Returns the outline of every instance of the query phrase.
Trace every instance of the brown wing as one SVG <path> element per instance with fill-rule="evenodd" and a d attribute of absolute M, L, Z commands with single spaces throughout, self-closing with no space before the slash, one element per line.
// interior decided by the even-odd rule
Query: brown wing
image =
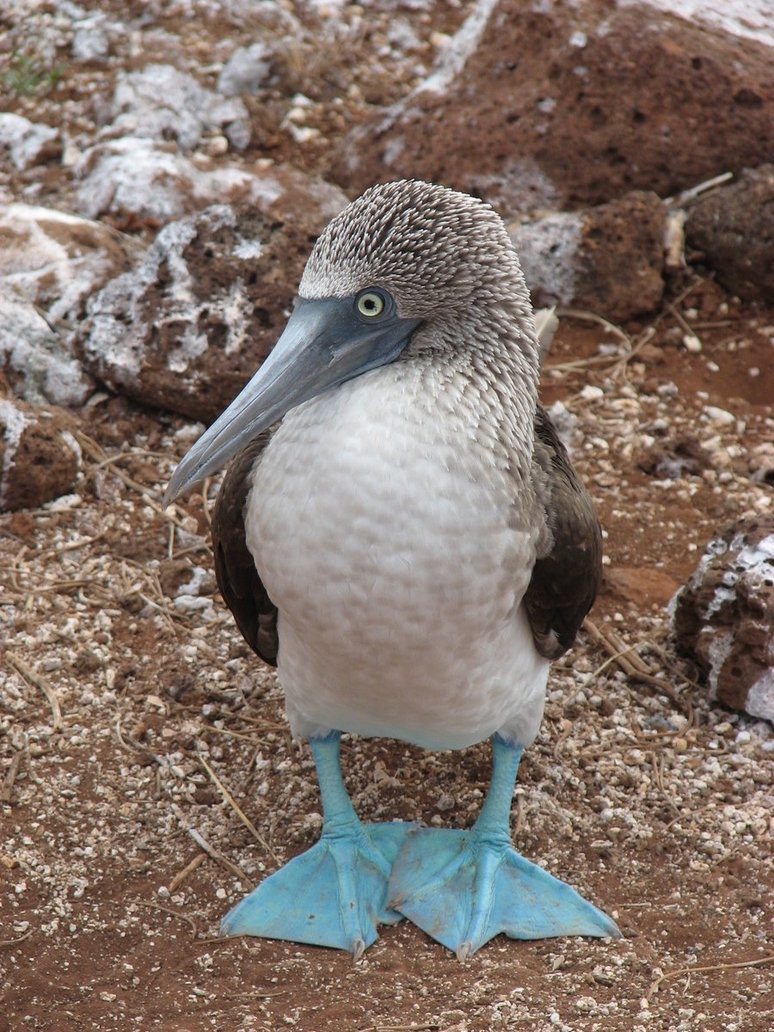
<path fill-rule="evenodd" d="M 247 547 L 245 533 L 244 512 L 250 486 L 249 479 L 251 472 L 271 437 L 271 431 L 266 431 L 247 446 L 233 461 L 224 479 L 213 511 L 212 530 L 216 575 L 220 591 L 247 643 L 267 663 L 276 666 L 278 649 L 277 610 L 269 598 L 256 569 L 253 558 Z"/>
<path fill-rule="evenodd" d="M 590 497 L 571 465 L 569 457 L 545 411 L 538 405 L 535 418 L 535 456 L 538 478 L 543 480 L 546 522 L 554 538 L 550 552 L 536 561 L 529 586 L 523 600 L 538 652 L 550 659 L 558 658 L 571 646 L 583 619 L 595 600 L 602 579 L 602 540 L 601 529 Z"/>

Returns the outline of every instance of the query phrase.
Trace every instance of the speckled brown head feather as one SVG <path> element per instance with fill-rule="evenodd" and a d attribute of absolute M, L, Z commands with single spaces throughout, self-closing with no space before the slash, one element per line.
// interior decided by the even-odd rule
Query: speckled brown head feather
<path fill-rule="evenodd" d="M 302 298 L 343 297 L 377 284 L 392 293 L 401 316 L 432 319 L 437 331 L 443 323 L 452 321 L 461 339 L 476 340 L 469 332 L 485 316 L 508 337 L 518 328 L 515 340 L 536 371 L 538 351 L 529 296 L 518 258 L 501 218 L 482 200 L 439 186 L 411 179 L 374 186 L 352 202 L 326 226 L 316 243 L 303 274 L 298 292 Z"/>

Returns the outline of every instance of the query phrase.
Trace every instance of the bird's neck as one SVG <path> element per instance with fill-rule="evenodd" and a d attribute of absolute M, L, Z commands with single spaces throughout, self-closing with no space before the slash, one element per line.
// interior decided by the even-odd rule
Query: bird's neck
<path fill-rule="evenodd" d="M 515 346 L 506 346 L 495 340 L 487 347 L 480 337 L 471 346 L 439 350 L 436 334 L 432 346 L 417 349 L 401 357 L 394 371 L 407 388 L 412 405 L 423 412 L 422 419 L 446 418 L 462 433 L 473 438 L 488 439 L 493 450 L 507 456 L 507 463 L 514 473 L 529 478 L 534 444 L 534 418 L 537 401 L 537 362 L 531 362 L 528 355 Z M 383 371 L 390 379 L 394 374 Z"/>

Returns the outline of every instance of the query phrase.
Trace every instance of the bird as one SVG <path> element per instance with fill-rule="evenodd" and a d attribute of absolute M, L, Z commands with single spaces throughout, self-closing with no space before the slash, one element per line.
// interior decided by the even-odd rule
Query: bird
<path fill-rule="evenodd" d="M 594 507 L 538 397 L 540 350 L 534 315 L 519 260 L 500 215 L 479 197 L 413 178 L 376 184 L 345 206 L 318 236 L 302 274 L 294 307 L 278 341 L 250 382 L 179 463 L 165 492 L 165 505 L 230 462 L 213 511 L 212 532 L 218 586 L 245 640 L 264 661 L 276 666 L 292 734 L 311 744 L 324 818 L 319 841 L 258 884 L 221 922 L 222 935 L 245 934 L 349 950 L 357 960 L 378 937 L 378 926 L 407 918 L 464 961 L 498 933 L 524 940 L 565 935 L 618 937 L 616 922 L 571 888 L 516 852 L 509 836 L 510 810 L 521 752 L 533 743 L 542 720 L 550 662 L 569 648 L 601 585 L 602 537 Z M 358 818 L 343 781 L 339 756 L 341 733 L 401 740 L 429 750 L 459 750 L 490 739 L 493 759 L 490 787 L 472 828 L 428 828 L 402 821 L 367 823 Z"/>

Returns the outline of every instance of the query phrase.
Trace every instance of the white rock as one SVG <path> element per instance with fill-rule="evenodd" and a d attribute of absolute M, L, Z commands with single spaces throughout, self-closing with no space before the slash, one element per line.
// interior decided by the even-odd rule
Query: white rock
<path fill-rule="evenodd" d="M 203 87 L 192 77 L 168 65 L 150 65 L 140 71 L 118 74 L 113 99 L 113 120 L 105 135 L 116 136 L 130 135 L 157 140 L 175 139 L 181 150 L 190 151 L 198 146 L 206 129 L 222 131 L 236 149 L 245 149 L 250 139 L 249 114 L 239 98 L 226 98 Z"/>
<path fill-rule="evenodd" d="M 87 298 L 126 267 L 132 248 L 129 242 L 118 242 L 117 234 L 108 227 L 56 210 L 20 204 L 0 208 L 0 364 L 11 368 L 19 391 L 28 402 L 40 405 L 44 400 L 68 407 L 82 404 L 94 388 L 93 381 L 83 370 L 74 353 L 72 339 L 75 329 L 83 317 Z"/>
<path fill-rule="evenodd" d="M 556 213 L 533 222 L 511 227 L 511 237 L 518 253 L 527 284 L 531 291 L 540 290 L 561 305 L 568 305 L 573 300 L 576 290 L 575 264 L 582 240 L 583 218 L 580 213 Z"/>
<path fill-rule="evenodd" d="M 41 154 L 58 136 L 58 130 L 44 124 L 34 123 L 22 116 L 9 112 L 2 112 L 0 116 L 0 148 L 8 151 L 12 163 L 17 170 L 23 170 L 35 164 Z"/>
<path fill-rule="evenodd" d="M 736 417 L 731 413 L 719 407 L 713 406 L 704 406 L 703 412 L 707 419 L 716 424 L 730 426 L 736 422 Z"/>
<path fill-rule="evenodd" d="M 0 284 L 44 310 L 50 323 L 80 318 L 85 299 L 127 265 L 134 247 L 128 238 L 120 239 L 110 227 L 50 208 L 20 204 L 11 204 L 6 207 L 0 206 Z"/>
<path fill-rule="evenodd" d="M 0 288 L 0 366 L 7 366 L 20 377 L 22 397 L 31 404 L 41 404 L 46 401 L 66 407 L 74 407 L 83 403 L 95 387 L 93 382 L 70 351 L 68 342 L 57 334 L 33 304 Z"/>
<path fill-rule="evenodd" d="M 232 55 L 221 72 L 217 84 L 217 91 L 227 97 L 236 96 L 243 93 L 256 94 L 262 86 L 266 85 L 271 75 L 271 51 L 262 43 L 256 43 L 250 46 L 237 49 Z"/>
<path fill-rule="evenodd" d="M 76 170 L 83 177 L 75 198 L 79 211 L 91 219 L 108 212 L 131 214 L 139 218 L 148 218 L 166 222 L 191 210 L 241 194 L 247 199 L 270 188 L 268 177 L 257 177 L 247 170 L 231 167 L 202 171 L 185 157 L 148 139 L 128 137 L 88 149 Z M 276 197 L 282 192 L 277 188 Z"/>
<path fill-rule="evenodd" d="M 754 39 L 768 46 L 774 46 L 774 20 L 772 16 L 771 0 L 618 0 L 619 6 L 638 6 L 643 3 L 656 8 L 662 12 L 670 12 L 691 21 L 698 20 L 706 25 L 740 37 Z"/>
<path fill-rule="evenodd" d="M 104 12 L 97 11 L 89 14 L 84 13 L 84 17 L 76 22 L 71 51 L 73 58 L 78 61 L 94 61 L 103 59 L 108 56 L 111 44 L 126 35 L 126 28 L 123 23 L 111 21 Z"/>
<path fill-rule="evenodd" d="M 92 219 L 107 212 L 125 213 L 166 222 L 186 213 L 220 203 L 247 203 L 263 210 L 269 209 L 285 195 L 300 190 L 310 191 L 321 212 L 331 217 L 345 205 L 346 199 L 338 188 L 293 169 L 272 169 L 256 172 L 233 165 L 202 171 L 187 158 L 152 140 L 130 136 L 89 148 L 76 170 L 81 179 L 75 202 L 80 212 Z"/>

